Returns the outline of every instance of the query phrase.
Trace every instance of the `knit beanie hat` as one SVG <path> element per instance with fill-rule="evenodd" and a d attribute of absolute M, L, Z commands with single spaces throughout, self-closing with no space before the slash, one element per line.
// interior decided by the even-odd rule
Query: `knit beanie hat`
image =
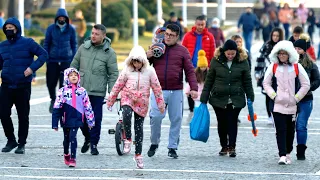
<path fill-rule="evenodd" d="M 230 39 L 229 39 L 224 43 L 223 48 L 224 51 L 231 50 L 238 50 L 236 42 Z"/>
<path fill-rule="evenodd" d="M 301 34 L 298 40 L 294 42 L 294 47 L 298 47 L 302 49 L 306 52 L 306 50 L 310 48 L 310 43 L 309 39 L 310 39 L 308 35 L 304 34 Z"/>
<path fill-rule="evenodd" d="M 198 52 L 198 56 L 197 67 L 208 67 L 208 62 L 206 56 L 206 54 L 204 50 L 199 50 Z"/>

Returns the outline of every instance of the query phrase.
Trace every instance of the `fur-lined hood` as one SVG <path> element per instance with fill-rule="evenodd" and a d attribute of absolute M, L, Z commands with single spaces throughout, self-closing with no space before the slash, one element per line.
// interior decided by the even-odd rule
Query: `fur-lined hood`
<path fill-rule="evenodd" d="M 134 70 L 133 66 L 132 62 L 131 64 L 132 59 L 138 59 L 142 62 L 143 66 L 142 65 L 141 71 L 143 71 L 150 66 L 144 48 L 138 45 L 138 46 L 133 47 L 131 51 L 130 52 L 129 56 L 125 59 L 125 68 L 132 71 Z"/>
<path fill-rule="evenodd" d="M 291 41 L 283 40 L 279 42 L 273 47 L 273 48 L 269 56 L 270 61 L 275 63 L 279 63 L 278 54 L 279 51 L 281 50 L 286 51 L 289 55 L 289 63 L 297 63 L 299 59 L 299 55 L 295 49 L 292 42 Z"/>
<path fill-rule="evenodd" d="M 248 59 L 248 55 L 246 50 L 244 48 L 238 47 L 237 54 L 236 58 L 237 58 L 239 62 L 243 61 Z M 225 58 L 223 47 L 218 47 L 220 48 L 217 48 L 214 54 L 215 59 L 218 60 L 219 60 L 219 58 L 222 54 L 224 58 Z"/>

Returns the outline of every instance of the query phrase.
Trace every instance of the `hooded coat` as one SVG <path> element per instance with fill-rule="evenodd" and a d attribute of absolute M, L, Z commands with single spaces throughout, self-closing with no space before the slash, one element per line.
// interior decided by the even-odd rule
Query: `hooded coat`
<path fill-rule="evenodd" d="M 274 102 L 273 112 L 277 112 L 283 114 L 296 114 L 297 110 L 297 104 L 308 92 L 310 88 L 310 82 L 307 74 L 301 64 L 298 64 L 298 70 L 299 72 L 297 77 L 294 67 L 293 63 L 298 63 L 299 56 L 291 42 L 286 40 L 284 40 L 277 43 L 272 50 L 269 56 L 271 63 L 265 73 L 263 84 L 266 93 Z M 283 63 L 279 63 L 278 54 L 280 50 L 286 51 L 289 55 L 289 63 L 285 64 Z M 277 88 L 276 90 L 272 87 L 273 75 L 276 79 L 276 84 Z M 296 91 L 296 76 L 299 80 L 299 84 L 300 88 Z M 274 64 L 279 64 L 274 74 L 273 73 L 273 68 Z"/>
<path fill-rule="evenodd" d="M 214 107 L 226 109 L 230 99 L 231 99 L 233 105 L 237 108 L 242 108 L 246 106 L 246 97 L 251 99 L 252 103 L 254 100 L 254 93 L 253 89 L 251 75 L 248 60 L 247 61 L 248 56 L 245 49 L 238 47 L 237 54 L 234 59 L 230 68 L 228 67 L 227 62 L 228 61 L 225 55 L 222 46 L 215 51 L 215 56 L 211 62 L 210 68 L 207 74 L 200 100 L 203 104 L 209 102 Z"/>
<path fill-rule="evenodd" d="M 68 15 L 66 10 L 62 8 L 59 8 L 56 14 L 54 24 L 51 24 L 47 29 L 44 42 L 44 47 L 47 52 L 48 52 L 49 56 L 48 62 L 71 62 L 75 54 L 76 54 L 77 48 L 76 32 L 74 28 L 68 23 L 70 23 Z M 57 23 L 59 17 L 64 17 L 66 18 L 66 22 L 65 26 L 63 30 L 61 30 Z"/>
<path fill-rule="evenodd" d="M 60 88 L 57 94 L 57 97 L 54 104 L 52 116 L 52 129 L 58 128 L 58 123 L 59 119 L 62 127 L 70 128 L 79 127 L 83 127 L 85 118 L 87 120 L 87 124 L 91 127 L 95 125 L 94 115 L 90 101 L 87 93 L 85 89 L 80 86 L 80 74 L 75 68 L 69 68 L 64 71 L 64 81 L 65 83 L 64 87 Z M 78 75 L 78 80 L 77 84 L 71 84 L 68 77 L 71 72 L 76 72 Z"/>
<path fill-rule="evenodd" d="M 131 107 L 135 113 L 143 117 L 145 117 L 148 111 L 150 92 L 150 87 L 153 90 L 158 107 L 160 110 L 165 108 L 165 105 L 162 92 L 161 86 L 155 71 L 153 67 L 149 66 L 149 62 L 146 56 L 144 49 L 140 46 L 135 46 L 131 51 L 129 55 L 125 61 L 125 66 L 120 75 L 118 79 L 113 87 L 107 102 L 107 106 L 109 107 L 113 106 L 114 103 L 121 90 L 121 105 L 127 105 Z M 132 63 L 132 59 L 138 59 L 143 64 L 141 69 L 139 71 L 135 70 Z"/>
<path fill-rule="evenodd" d="M 6 40 L 0 43 L 0 70 L 2 70 L 1 76 L 2 80 L 2 86 L 7 86 L 10 88 L 18 88 L 26 86 L 29 86 L 32 80 L 32 75 L 25 77 L 24 72 L 29 66 L 34 73 L 44 64 L 48 57 L 47 52 L 38 44 L 32 39 L 21 36 L 21 26 L 19 21 L 15 18 L 9 18 L 5 23 L 3 27 L 3 32 L 7 33 L 5 28 L 7 24 L 12 24 L 17 28 L 16 37 L 15 39 Z M 34 60 L 34 56 L 37 56 L 38 58 L 35 62 Z"/>

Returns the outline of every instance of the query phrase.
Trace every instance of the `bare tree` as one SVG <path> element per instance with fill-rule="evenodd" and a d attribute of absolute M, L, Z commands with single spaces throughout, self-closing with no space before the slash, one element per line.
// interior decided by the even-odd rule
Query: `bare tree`
<path fill-rule="evenodd" d="M 18 0 L 10 0 L 8 6 L 8 16 L 6 17 L 17 17 L 18 15 Z"/>
<path fill-rule="evenodd" d="M 43 9 L 50 8 L 52 5 L 52 1 L 54 0 L 44 0 L 43 5 L 42 3 L 41 9 Z"/>
<path fill-rule="evenodd" d="M 33 0 L 25 0 L 24 2 L 24 6 L 25 12 L 29 11 L 27 12 L 31 12 L 35 9 L 34 8 Z"/>

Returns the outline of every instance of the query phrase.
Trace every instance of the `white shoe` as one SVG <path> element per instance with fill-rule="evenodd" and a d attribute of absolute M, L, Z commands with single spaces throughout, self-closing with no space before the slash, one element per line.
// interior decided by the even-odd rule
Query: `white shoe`
<path fill-rule="evenodd" d="M 285 156 L 281 156 L 278 162 L 279 165 L 286 165 L 287 163 L 287 157 Z"/>
<path fill-rule="evenodd" d="M 267 123 L 268 125 L 272 125 L 273 124 L 273 120 L 272 116 L 270 116 L 267 121 L 269 121 Z"/>
<path fill-rule="evenodd" d="M 130 153 L 131 149 L 131 141 L 127 140 L 125 140 L 124 145 L 124 153 L 126 154 Z"/>
<path fill-rule="evenodd" d="M 290 155 L 291 154 L 287 154 L 286 157 L 286 164 L 291 164 L 292 162 Z"/>
<path fill-rule="evenodd" d="M 136 167 L 140 169 L 143 169 L 144 166 L 143 161 L 143 157 L 140 155 L 135 155 L 133 159 L 136 163 Z"/>

